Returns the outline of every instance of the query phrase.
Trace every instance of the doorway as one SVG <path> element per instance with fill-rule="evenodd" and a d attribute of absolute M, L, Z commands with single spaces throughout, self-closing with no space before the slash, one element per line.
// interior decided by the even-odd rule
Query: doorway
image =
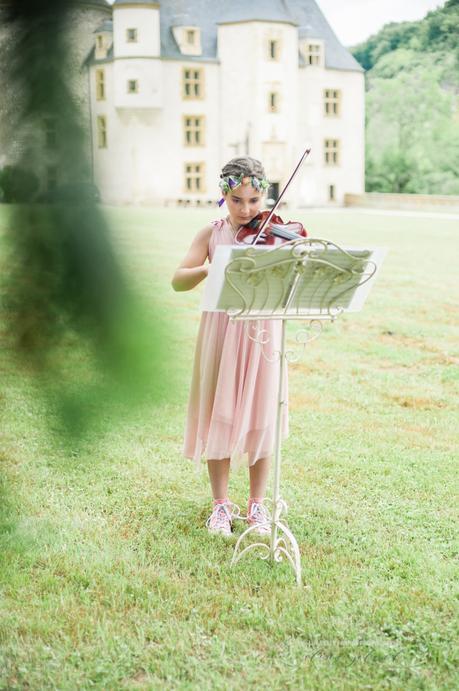
<path fill-rule="evenodd" d="M 279 196 L 279 191 L 280 183 L 278 182 L 271 182 L 269 190 L 269 197 L 277 201 L 277 200 Z"/>

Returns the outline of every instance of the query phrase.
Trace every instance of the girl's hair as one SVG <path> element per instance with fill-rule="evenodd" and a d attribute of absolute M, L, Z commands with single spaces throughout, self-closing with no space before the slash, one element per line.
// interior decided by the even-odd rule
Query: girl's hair
<path fill-rule="evenodd" d="M 258 160 L 248 156 L 241 157 L 236 157 L 232 159 L 222 168 L 221 177 L 222 178 L 229 176 L 236 176 L 251 177 L 253 176 L 261 180 L 266 178 L 265 172 L 262 163 Z"/>

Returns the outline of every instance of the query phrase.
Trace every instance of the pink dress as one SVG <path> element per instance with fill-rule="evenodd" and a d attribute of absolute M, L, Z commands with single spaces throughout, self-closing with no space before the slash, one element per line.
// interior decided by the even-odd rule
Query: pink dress
<path fill-rule="evenodd" d="M 280 349 L 281 333 L 281 322 L 273 320 L 241 321 L 231 321 L 224 312 L 203 312 L 196 346 L 184 442 L 184 456 L 195 461 L 197 473 L 201 465 L 201 459 L 230 459 L 233 469 L 246 464 L 252 465 L 259 459 L 270 455 L 274 452 L 279 373 L 279 363 L 275 353 Z M 233 232 L 227 220 L 215 221 L 209 244 L 209 260 L 211 261 L 217 244 L 233 244 Z M 270 336 L 269 343 L 262 345 L 251 338 L 259 328 L 266 330 Z M 285 404 L 282 425 L 282 437 L 288 434 L 288 412 Z M 285 377 L 284 401 L 287 401 L 287 377 Z"/>

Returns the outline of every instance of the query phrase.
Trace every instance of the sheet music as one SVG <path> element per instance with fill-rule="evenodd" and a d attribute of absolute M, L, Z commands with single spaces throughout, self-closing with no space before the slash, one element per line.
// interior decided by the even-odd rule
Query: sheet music
<path fill-rule="evenodd" d="M 292 248 L 290 244 L 268 249 L 264 246 L 249 249 L 240 245 L 217 245 L 209 272 L 200 308 L 205 311 L 250 310 L 250 315 L 268 317 L 282 312 L 287 316 L 303 314 L 320 314 L 328 310 L 330 306 L 353 312 L 361 310 L 386 252 L 385 248 L 361 248 L 345 247 L 343 251 L 331 243 L 325 253 L 321 251 L 313 252 L 303 262 L 298 276 L 298 263 L 292 255 Z M 286 309 L 286 303 L 293 286 L 294 291 Z"/>

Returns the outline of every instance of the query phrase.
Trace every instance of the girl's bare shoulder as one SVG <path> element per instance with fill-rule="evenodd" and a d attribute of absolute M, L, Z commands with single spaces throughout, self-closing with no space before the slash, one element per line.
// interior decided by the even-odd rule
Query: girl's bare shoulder
<path fill-rule="evenodd" d="M 212 234 L 214 230 L 221 230 L 225 222 L 225 219 L 218 219 L 209 223 L 197 233 L 195 239 L 199 241 L 209 241 Z"/>

